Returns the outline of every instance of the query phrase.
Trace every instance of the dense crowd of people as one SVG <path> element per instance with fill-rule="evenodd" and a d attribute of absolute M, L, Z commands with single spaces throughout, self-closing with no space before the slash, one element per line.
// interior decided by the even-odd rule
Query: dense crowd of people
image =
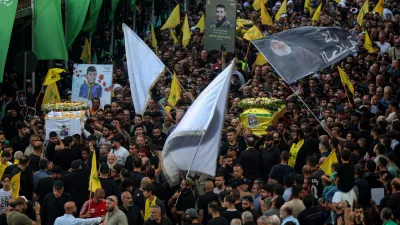
<path fill-rule="evenodd" d="M 366 15 L 361 26 L 356 23 L 356 16 L 364 1 L 325 2 L 320 18 L 314 26 L 335 26 L 350 30 L 359 44 L 359 52 L 338 63 L 348 75 L 354 87 L 354 96 L 342 85 L 336 65 L 315 73 L 291 84 L 296 93 L 283 81 L 270 64 L 255 65 L 257 51 L 252 46 L 247 53 L 248 43 L 241 35 L 247 27 L 236 27 L 235 53 L 208 51 L 203 48 L 204 34 L 195 25 L 205 10 L 203 1 L 189 1 L 187 7 L 192 34 L 188 48 L 175 43 L 168 30 L 155 29 L 158 42 L 157 54 L 170 71 L 175 71 L 180 83 L 185 89 L 175 107 L 168 102 L 172 76 L 166 71 L 154 87 L 147 111 L 142 115 L 136 114 L 133 106 L 124 53 L 124 42 L 120 24 L 126 21 L 123 13 L 116 17 L 114 52 L 101 57 L 101 51 L 110 47 L 109 24 L 102 27 L 106 37 L 100 41 L 100 28 L 93 38 L 93 54 L 98 54 L 99 63 L 113 63 L 115 70 L 113 74 L 113 96 L 111 102 L 102 107 L 99 98 L 93 98 L 90 109 L 85 112 L 86 120 L 82 133 L 62 138 L 54 131 L 46 137 L 44 115 L 38 104 L 36 116 L 29 122 L 24 119 L 24 107 L 34 105 L 36 98 L 31 87 L 27 87 L 26 106 L 20 107 L 15 103 L 15 93 L 20 85 L 19 77 L 6 73 L 0 96 L 5 114 L 1 121 L 0 138 L 1 159 L 0 164 L 0 224 L 16 225 L 27 224 L 61 225 L 65 224 L 150 225 L 157 224 L 252 225 L 331 225 L 391 225 L 400 223 L 400 115 L 399 107 L 400 91 L 400 13 L 398 1 L 385 0 L 383 15 L 371 12 Z M 180 186 L 170 186 L 163 175 L 161 152 L 168 136 L 172 133 L 194 100 L 233 58 L 237 60 L 232 79 L 226 116 L 220 146 L 216 175 L 212 179 L 205 176 L 185 177 L 183 173 Z M 310 8 L 316 9 L 320 1 L 311 1 L 308 9 L 301 0 L 287 1 L 287 12 L 271 26 L 261 24 L 260 13 L 252 9 L 252 0 L 238 0 L 237 5 L 237 17 L 251 21 L 267 36 L 290 29 L 311 24 Z M 251 129 L 244 129 L 239 117 L 243 110 L 238 107 L 240 100 L 252 97 L 278 98 L 286 102 L 286 113 L 261 136 L 253 135 Z M 146 19 L 151 13 L 147 5 L 139 5 L 136 19 L 137 33 L 151 46 L 150 33 L 146 31 Z M 88 192 L 92 157 L 95 152 L 101 188 L 92 193 Z M 332 151 L 336 153 L 338 162 L 330 165 L 333 173 L 328 175 L 319 168 Z M 63 100 L 70 99 L 70 75 L 64 74 L 64 78 L 59 84 Z M 11 199 L 11 178 L 21 172 L 19 198 Z M 363 48 L 366 30 L 369 34 L 376 52 L 371 54 Z M 274 17 L 282 2 L 271 0 L 266 3 L 270 15 Z M 78 38 L 70 56 L 77 63 L 81 49 L 78 45 L 84 40 Z M 156 12 L 155 17 L 164 24 L 165 20 L 162 13 Z M 369 1 L 370 11 L 379 2 Z M 169 112 L 165 110 L 166 105 L 173 109 Z"/>

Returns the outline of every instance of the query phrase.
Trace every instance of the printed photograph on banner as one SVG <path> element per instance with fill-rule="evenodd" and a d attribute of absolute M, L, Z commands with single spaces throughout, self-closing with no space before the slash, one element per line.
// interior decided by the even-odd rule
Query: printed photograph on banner
<path fill-rule="evenodd" d="M 91 107 L 92 98 L 100 98 L 101 107 L 107 104 L 111 104 L 112 81 L 113 65 L 75 64 L 73 69 L 72 92 L 71 101 L 76 102 L 88 102 Z"/>
<path fill-rule="evenodd" d="M 205 43 L 205 48 L 210 51 L 213 50 L 232 52 L 234 51 L 235 41 L 236 15 L 236 0 L 207 0 L 206 10 Z"/>
<path fill-rule="evenodd" d="M 24 106 L 22 105 L 26 104 L 26 91 L 24 90 L 20 91 L 18 91 L 16 92 L 18 105 L 20 106 Z"/>
<path fill-rule="evenodd" d="M 62 119 L 46 119 L 45 126 L 46 134 L 46 138 L 48 138 L 51 131 L 52 132 L 53 131 L 57 133 L 61 139 L 62 139 L 67 136 L 71 136 L 75 134 L 81 134 L 81 130 L 82 126 L 80 119 L 74 118 L 75 119 L 69 118 L 66 118 Z"/>

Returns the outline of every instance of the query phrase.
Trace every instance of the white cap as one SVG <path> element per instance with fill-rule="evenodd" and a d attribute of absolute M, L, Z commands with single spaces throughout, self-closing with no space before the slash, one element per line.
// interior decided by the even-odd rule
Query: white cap
<path fill-rule="evenodd" d="M 117 88 L 121 88 L 123 87 L 119 84 L 115 84 L 113 88 L 115 91 Z"/>
<path fill-rule="evenodd" d="M 293 4 L 293 2 L 294 1 L 290 0 L 286 3 L 288 4 L 286 5 Z"/>
<path fill-rule="evenodd" d="M 287 14 L 283 14 L 282 13 L 281 18 L 283 18 L 287 17 Z"/>

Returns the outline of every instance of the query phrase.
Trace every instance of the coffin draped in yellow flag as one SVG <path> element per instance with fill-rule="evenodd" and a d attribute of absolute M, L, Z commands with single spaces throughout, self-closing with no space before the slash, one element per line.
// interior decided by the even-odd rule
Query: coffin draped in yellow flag
<path fill-rule="evenodd" d="M 94 192 L 99 188 L 101 188 L 101 184 L 98 176 L 97 165 L 96 159 L 96 155 L 95 151 L 93 151 L 92 162 L 90 177 L 89 184 L 89 191 Z"/>
<path fill-rule="evenodd" d="M 18 173 L 12 177 L 10 185 L 12 193 L 11 194 L 12 199 L 17 199 L 19 196 L 20 186 L 20 182 L 21 172 Z"/>
<path fill-rule="evenodd" d="M 178 4 L 174 9 L 168 18 L 166 22 L 161 28 L 161 30 L 167 29 L 168 28 L 174 28 L 178 25 L 180 24 L 180 4 Z"/>
<path fill-rule="evenodd" d="M 170 94 L 168 100 L 169 103 L 174 106 L 176 105 L 178 100 L 180 99 L 181 93 L 181 87 L 177 78 L 176 74 L 174 73 L 170 90 Z M 169 106 L 167 106 L 166 109 L 169 113 L 171 109 L 171 107 Z"/>
<path fill-rule="evenodd" d="M 332 151 L 322 164 L 320 167 L 320 169 L 324 171 L 326 175 L 331 176 L 333 172 L 331 167 L 333 163 L 338 163 L 338 161 L 336 151 Z"/>

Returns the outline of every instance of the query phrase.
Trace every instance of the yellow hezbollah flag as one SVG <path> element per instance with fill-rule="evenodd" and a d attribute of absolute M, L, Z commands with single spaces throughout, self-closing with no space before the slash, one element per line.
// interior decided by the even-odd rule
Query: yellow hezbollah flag
<path fill-rule="evenodd" d="M 157 41 L 155 35 L 153 24 L 151 24 L 151 35 L 152 43 L 152 47 L 155 48 L 157 47 Z"/>
<path fill-rule="evenodd" d="M 328 176 L 331 176 L 333 172 L 331 168 L 331 165 L 334 163 L 338 163 L 336 152 L 337 151 L 332 151 L 322 164 L 320 167 L 320 169 L 324 171 Z"/>
<path fill-rule="evenodd" d="M 12 193 L 11 194 L 12 199 L 17 199 L 19 196 L 20 186 L 20 182 L 21 172 L 18 173 L 12 177 L 10 185 Z"/>
<path fill-rule="evenodd" d="M 89 42 L 86 37 L 85 39 L 85 43 L 80 59 L 84 61 L 86 62 L 84 63 L 90 64 L 91 62 L 91 49 L 89 43 Z"/>
<path fill-rule="evenodd" d="M 177 102 L 180 98 L 181 94 L 181 87 L 177 78 L 176 73 L 174 73 L 171 86 L 170 93 L 168 100 L 168 101 L 171 105 L 175 106 Z M 171 107 L 167 106 L 166 109 L 169 113 L 171 109 Z"/>
<path fill-rule="evenodd" d="M 189 27 L 188 18 L 188 17 L 186 13 L 185 17 L 182 30 L 183 33 L 182 42 L 183 47 L 187 48 L 186 47 L 189 43 L 191 36 L 191 32 Z"/>
<path fill-rule="evenodd" d="M 367 31 L 365 31 L 364 47 L 367 51 L 368 49 L 368 52 L 373 53 L 375 53 L 375 49 L 374 48 L 371 40 Z"/>
<path fill-rule="evenodd" d="M 42 104 L 43 105 L 49 103 L 55 103 L 60 102 L 60 95 L 56 83 L 52 83 L 47 86 L 43 99 Z"/>
<path fill-rule="evenodd" d="M 279 20 L 282 14 L 286 14 L 287 12 L 287 0 L 284 0 L 284 1 L 278 11 L 275 17 L 275 20 Z"/>
<path fill-rule="evenodd" d="M 54 69 L 49 69 L 44 82 L 43 85 L 48 85 L 52 83 L 54 83 L 60 80 L 60 74 L 58 74 L 66 71 L 64 69 L 56 68 L 52 68 Z"/>
<path fill-rule="evenodd" d="M 204 13 L 196 25 L 196 27 L 200 29 L 200 32 L 203 32 L 205 29 L 205 20 Z"/>
<path fill-rule="evenodd" d="M 303 139 L 296 143 L 293 143 L 290 149 L 289 156 L 288 165 L 293 168 L 294 168 L 296 162 L 297 156 L 298 153 L 304 143 L 304 139 Z"/>
<path fill-rule="evenodd" d="M 367 14 L 369 11 L 369 2 L 370 1 L 366 0 L 363 5 L 359 12 L 358 16 L 357 17 L 357 21 L 359 25 L 362 25 L 365 14 Z"/>
<path fill-rule="evenodd" d="M 314 14 L 312 18 L 312 25 L 314 25 L 316 21 L 317 21 L 319 20 L 322 6 L 322 2 L 318 7 Z"/>
<path fill-rule="evenodd" d="M 342 84 L 347 86 L 352 94 L 354 95 L 354 88 L 348 76 L 347 75 L 340 66 L 338 66 L 338 70 L 340 75 L 340 77 Z"/>
<path fill-rule="evenodd" d="M 267 3 L 267 0 L 255 0 L 253 4 L 252 5 L 252 6 L 257 12 L 262 6 L 260 5 L 263 5 Z"/>
<path fill-rule="evenodd" d="M 95 151 L 93 151 L 92 162 L 90 177 L 89 184 L 89 191 L 94 192 L 99 188 L 101 188 L 101 184 L 98 175 L 97 168 L 96 155 Z"/>
<path fill-rule="evenodd" d="M 306 0 L 304 5 L 304 9 L 303 10 L 307 8 L 309 10 L 310 14 L 311 15 L 312 15 L 314 10 L 311 5 L 310 0 Z"/>
<path fill-rule="evenodd" d="M 273 22 L 272 19 L 266 9 L 264 4 L 261 4 L 261 16 L 262 24 L 264 24 L 268 25 L 273 26 Z"/>
<path fill-rule="evenodd" d="M 254 26 L 247 31 L 243 37 L 245 39 L 250 41 L 252 40 L 256 40 L 264 37 L 260 31 L 255 24 Z"/>
<path fill-rule="evenodd" d="M 178 40 L 177 37 L 176 37 L 174 32 L 172 28 L 170 28 L 170 34 L 172 37 L 174 41 L 174 44 L 178 44 Z"/>
<path fill-rule="evenodd" d="M 261 65 L 259 66 L 266 64 L 268 62 L 264 56 L 260 53 L 258 53 L 257 56 L 255 63 L 257 65 Z"/>
<path fill-rule="evenodd" d="M 174 28 L 178 25 L 180 24 L 180 4 L 178 4 L 174 9 L 168 18 L 166 22 L 161 28 L 161 30 L 163 30 L 167 28 Z"/>
<path fill-rule="evenodd" d="M 379 0 L 379 1 L 373 10 L 373 12 L 375 12 L 379 13 L 380 17 L 381 16 L 383 15 L 384 7 L 383 8 L 384 4 L 384 0 Z"/>

